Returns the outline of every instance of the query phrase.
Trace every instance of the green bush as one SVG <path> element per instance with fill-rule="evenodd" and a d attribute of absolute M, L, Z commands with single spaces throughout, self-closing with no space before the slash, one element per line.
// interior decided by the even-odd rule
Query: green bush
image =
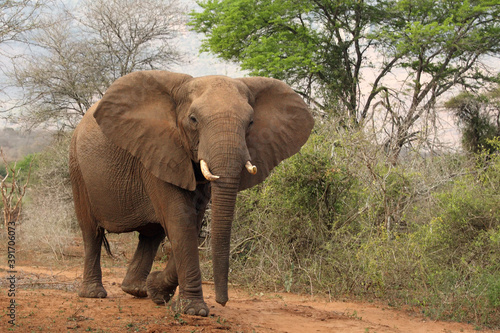
<path fill-rule="evenodd" d="M 231 280 L 244 285 L 265 287 L 271 290 L 380 298 L 394 305 L 409 305 L 417 308 L 433 318 L 461 320 L 494 327 L 500 327 L 500 190 L 500 157 L 496 155 L 469 157 L 455 153 L 424 157 L 415 152 L 408 152 L 398 165 L 393 165 L 387 158 L 382 147 L 376 145 L 363 133 L 333 133 L 331 124 L 325 123 L 317 127 L 300 153 L 281 163 L 264 183 L 241 193 L 238 200 L 233 231 Z"/>
<path fill-rule="evenodd" d="M 32 170 L 36 169 L 37 165 L 36 154 L 30 154 L 25 156 L 22 160 L 14 162 L 10 162 L 8 167 L 9 169 L 9 178 L 5 181 L 9 182 L 12 176 L 11 168 L 15 168 L 17 177 L 16 176 L 16 181 L 20 184 L 25 184 L 31 169 Z M 3 161 L 0 161 L 0 175 L 1 179 L 5 178 L 7 174 L 7 170 Z"/>

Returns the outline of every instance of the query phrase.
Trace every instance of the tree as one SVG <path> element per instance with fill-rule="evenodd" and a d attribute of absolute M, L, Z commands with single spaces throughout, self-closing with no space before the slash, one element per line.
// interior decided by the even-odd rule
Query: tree
<path fill-rule="evenodd" d="M 139 69 L 151 69 L 181 63 L 182 57 L 180 52 L 170 43 L 177 35 L 178 31 L 184 27 L 185 19 L 184 13 L 185 9 L 178 0 L 115 0 L 101 1 L 86 0 L 84 4 L 85 8 L 83 12 L 85 19 L 79 21 L 89 36 L 90 45 L 97 49 L 98 55 L 104 58 L 108 65 L 112 65 L 110 73 L 112 80 Z"/>
<path fill-rule="evenodd" d="M 489 140 L 500 137 L 500 86 L 497 86 L 494 90 L 481 94 L 475 94 L 465 91 L 452 98 L 445 103 L 445 107 L 453 112 L 462 131 L 462 145 L 468 151 L 478 153 L 484 150 L 490 153 L 496 151 L 497 147 L 491 144 Z"/>
<path fill-rule="evenodd" d="M 393 7 L 388 10 L 391 17 L 389 23 L 378 28 L 377 38 L 379 42 L 378 47 L 386 57 L 399 58 L 397 66 L 406 71 L 409 84 L 405 86 L 408 90 L 400 96 L 391 93 L 392 100 L 402 101 L 403 107 L 397 112 L 387 102 L 384 106 L 395 127 L 387 143 L 396 158 L 404 144 L 415 139 L 419 132 L 411 129 L 425 114 L 435 118 L 435 108 L 438 98 L 455 86 L 476 90 L 495 80 L 497 73 L 490 73 L 484 62 L 490 56 L 500 56 L 500 0 L 447 1 L 421 1 L 401 0 L 395 2 Z"/>
<path fill-rule="evenodd" d="M 390 119 L 386 145 L 396 158 L 403 146 L 416 138 L 419 133 L 413 128 L 426 114 L 433 113 L 437 98 L 456 85 L 468 86 L 479 85 L 491 76 L 483 70 L 482 61 L 488 55 L 498 56 L 500 43 L 500 0 L 443 1 L 425 0 L 385 0 L 381 1 L 359 0 L 256 1 L 246 0 L 203 0 L 198 2 L 203 11 L 191 13 L 193 30 L 205 34 L 202 51 L 209 51 L 224 59 L 241 63 L 242 69 L 249 70 L 251 75 L 263 75 L 285 80 L 317 107 L 340 116 L 346 125 L 361 126 L 378 112 L 378 119 Z M 401 77 L 399 85 L 391 84 L 389 75 L 397 70 L 407 77 Z"/>
<path fill-rule="evenodd" d="M 31 40 L 38 47 L 35 52 L 18 62 L 13 75 L 18 86 L 25 91 L 23 102 L 23 122 L 33 125 L 46 124 L 73 128 L 86 111 L 94 103 L 104 94 L 106 88 L 117 78 L 136 70 L 163 68 L 183 62 L 182 54 L 172 46 L 172 40 L 183 25 L 184 20 L 183 9 L 178 0 L 163 1 L 159 0 L 86 0 L 80 6 L 80 10 L 59 12 L 51 17 L 43 30 Z"/>
<path fill-rule="evenodd" d="M 362 1 L 276 1 L 266 0 L 262 1 L 240 0 L 235 1 L 213 0 L 197 2 L 204 10 L 200 13 L 191 13 L 193 29 L 206 35 L 201 50 L 212 52 L 226 60 L 240 62 L 242 69 L 249 70 L 252 75 L 270 76 L 283 80 L 296 87 L 297 91 L 320 108 L 340 113 L 350 120 L 357 120 L 356 112 L 359 106 L 358 81 L 366 53 L 372 42 L 363 38 L 371 24 L 376 24 L 382 21 L 384 16 L 383 10 Z"/>
<path fill-rule="evenodd" d="M 0 44 L 13 41 L 24 41 L 24 34 L 37 28 L 40 26 L 40 17 L 41 11 L 46 5 L 48 1 L 46 0 L 0 0 Z"/>
<path fill-rule="evenodd" d="M 0 0 L 0 76 L 5 75 L 6 69 L 6 61 L 12 57 L 12 50 L 15 45 L 21 43 L 26 42 L 26 34 L 42 26 L 41 17 L 44 9 L 50 0 Z M 5 113 L 10 108 L 5 105 L 8 99 L 6 91 L 7 85 L 4 78 L 0 77 L 1 84 L 0 85 L 0 113 Z"/>

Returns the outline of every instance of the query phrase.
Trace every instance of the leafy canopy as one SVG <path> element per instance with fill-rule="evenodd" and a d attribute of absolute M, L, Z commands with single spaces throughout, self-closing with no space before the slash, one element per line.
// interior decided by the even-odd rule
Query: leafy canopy
<path fill-rule="evenodd" d="M 394 100 L 401 100 L 401 96 L 395 96 L 394 91 L 407 96 L 410 103 L 405 106 L 403 114 L 396 114 L 385 101 L 386 111 L 395 123 L 398 118 L 401 128 L 410 128 L 421 115 L 420 111 L 433 105 L 438 97 L 457 84 L 470 86 L 490 76 L 479 69 L 484 56 L 498 56 L 500 41 L 500 0 L 471 0 L 467 1 L 445 0 L 363 0 L 301 0 L 199 0 L 200 12 L 192 12 L 190 24 L 194 30 L 205 35 L 201 51 L 211 52 L 226 60 L 237 62 L 252 75 L 270 76 L 286 81 L 323 110 L 339 113 L 347 120 L 358 123 L 369 117 L 373 105 L 388 94 Z M 408 75 L 403 87 L 392 89 L 387 85 L 387 75 L 398 68 L 404 69 Z M 370 68 L 375 75 L 365 75 L 366 68 Z M 402 139 L 411 137 L 410 133 L 401 133 Z"/>

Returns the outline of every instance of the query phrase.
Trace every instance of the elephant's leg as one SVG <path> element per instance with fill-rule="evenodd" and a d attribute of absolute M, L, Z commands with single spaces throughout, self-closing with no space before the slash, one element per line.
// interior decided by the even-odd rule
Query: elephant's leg
<path fill-rule="evenodd" d="M 82 285 L 78 295 L 81 297 L 94 298 L 106 298 L 107 293 L 102 284 L 102 275 L 100 263 L 101 249 L 102 242 L 104 235 L 104 229 L 98 228 L 92 232 L 91 228 L 82 228 L 85 253 L 83 279 Z"/>
<path fill-rule="evenodd" d="M 178 285 L 178 279 L 173 252 L 172 252 L 168 261 L 166 268 L 162 271 L 156 271 L 150 273 L 147 279 L 147 288 L 148 296 L 157 304 L 164 304 L 168 303 L 174 294 L 176 289 Z"/>
<path fill-rule="evenodd" d="M 161 232 L 156 235 L 149 237 L 141 233 L 139 235 L 139 242 L 132 260 L 128 267 L 126 275 L 121 286 L 122 290 L 137 297 L 147 297 L 146 284 L 146 280 L 150 271 L 158 248 L 165 236 L 164 232 Z"/>
<path fill-rule="evenodd" d="M 82 231 L 84 246 L 84 265 L 83 280 L 81 288 L 79 292 L 80 297 L 99 298 L 103 298 L 108 295 L 102 284 L 102 275 L 100 263 L 101 247 L 104 236 L 104 229 L 100 228 L 97 221 L 91 212 L 91 206 L 89 201 L 87 192 L 80 169 L 76 160 L 72 154 L 70 157 L 70 170 L 72 181 L 73 196 L 76 214 L 79 225 Z"/>
<path fill-rule="evenodd" d="M 175 292 L 177 286 L 179 285 L 179 302 L 176 306 L 179 311 L 193 315 L 207 316 L 209 312 L 208 308 L 203 298 L 201 279 L 201 273 L 199 267 L 199 263 L 197 238 L 196 225 L 194 229 L 189 230 L 173 228 L 169 228 L 170 240 L 172 244 L 172 253 L 166 267 L 163 271 L 152 272 L 148 277 L 147 282 L 147 293 L 156 304 L 164 304 L 170 301 Z M 178 257 L 182 259 L 177 260 Z"/>
<path fill-rule="evenodd" d="M 179 310 L 188 314 L 204 316 L 208 316 L 209 310 L 203 299 L 201 273 L 199 265 L 198 238 L 201 219 L 204 213 L 209 197 L 203 192 L 198 190 L 191 192 L 172 187 L 166 197 L 171 198 L 166 205 L 156 211 L 166 212 L 162 220 L 172 247 L 172 255 L 165 269 L 161 272 L 152 272 L 148 278 L 148 293 L 156 303 L 160 303 L 170 299 L 175 290 L 176 276 L 179 287 Z"/>

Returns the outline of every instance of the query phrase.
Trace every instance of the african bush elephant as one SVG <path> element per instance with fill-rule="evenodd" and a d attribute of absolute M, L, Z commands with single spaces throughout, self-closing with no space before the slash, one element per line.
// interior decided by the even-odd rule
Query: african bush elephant
<path fill-rule="evenodd" d="M 121 286 L 124 291 L 138 297 L 150 297 L 157 304 L 168 302 L 178 286 L 183 313 L 207 316 L 209 312 L 203 298 L 198 253 L 198 234 L 207 204 L 212 199 L 211 238 L 216 301 L 224 306 L 228 300 L 227 289 L 231 227 L 237 192 L 262 182 L 280 161 L 296 153 L 309 137 L 314 121 L 303 99 L 284 83 L 278 80 L 258 77 L 234 79 L 223 76 L 210 76 L 194 78 L 188 75 L 163 71 L 141 71 L 126 75 L 113 83 L 100 101 L 89 109 L 74 132 L 70 150 L 70 170 L 76 214 L 82 231 L 85 250 L 83 282 L 79 295 L 83 297 L 106 297 L 100 266 L 101 244 L 107 246 L 104 231 L 115 233 L 139 231 L 139 243 Z M 166 235 L 172 244 L 172 253 L 164 270 L 149 274 L 158 246 Z"/>

